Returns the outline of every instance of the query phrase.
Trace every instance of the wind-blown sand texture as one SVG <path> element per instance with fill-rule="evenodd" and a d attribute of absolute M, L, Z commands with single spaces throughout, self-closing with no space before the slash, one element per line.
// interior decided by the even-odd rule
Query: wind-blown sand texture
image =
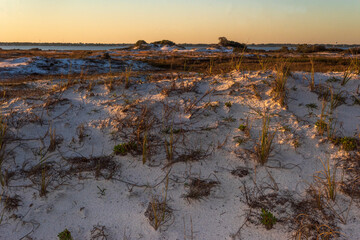
<path fill-rule="evenodd" d="M 95 76 L 66 76 L 70 64 L 67 58 L 46 60 L 42 57 L 7 59 L 0 63 L 1 73 L 10 76 L 24 75 L 44 71 L 50 78 L 23 82 L 19 85 L 2 85 L 1 122 L 6 131 L 2 138 L 4 143 L 1 149 L 1 174 L 2 178 L 0 239 L 57 239 L 57 235 L 65 229 L 69 230 L 74 239 L 283 239 L 329 239 L 357 239 L 360 235 L 360 166 L 359 141 L 360 113 L 360 74 L 351 71 L 351 78 L 346 84 L 340 85 L 345 72 L 314 73 L 314 90 L 310 90 L 311 72 L 295 71 L 287 76 L 285 105 L 281 106 L 272 91 L 272 85 L 280 73 L 270 69 L 252 71 L 236 70 L 218 74 L 187 71 L 165 72 L 142 61 L 125 59 L 115 51 L 110 54 L 112 62 L 96 60 L 89 65 L 104 71 Z M 274 135 L 270 155 L 264 166 L 258 163 L 256 149 L 262 129 L 264 114 L 270 117 L 269 133 Z M 332 199 L 326 190 L 327 182 L 325 178 L 327 162 L 334 177 L 336 196 Z M 270 211 L 278 220 L 269 231 L 262 223 L 261 216 L 262 209 Z M 72 62 L 72 71 L 80 74 L 84 60 L 79 59 Z M 114 147 L 124 142 L 125 150 L 119 154 L 114 153 Z M 319 134 L 319 119 L 328 125 L 323 134 Z M 37 70 L 40 65 L 49 67 L 52 71 Z M 15 88 L 20 94 L 7 97 Z M 64 77 L 51 77 L 51 71 Z M 344 137 L 349 137 L 350 144 L 345 143 Z"/>

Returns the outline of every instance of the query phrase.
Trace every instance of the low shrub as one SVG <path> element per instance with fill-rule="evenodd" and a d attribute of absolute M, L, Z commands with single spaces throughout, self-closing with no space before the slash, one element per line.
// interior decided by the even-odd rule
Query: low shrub
<path fill-rule="evenodd" d="M 334 140 L 333 142 L 337 145 L 340 144 L 341 148 L 345 151 L 350 152 L 348 151 L 353 151 L 357 149 L 357 139 L 353 137 L 342 137 L 344 138 L 339 138 Z"/>
<path fill-rule="evenodd" d="M 275 216 L 269 211 L 266 210 L 262 208 L 261 217 L 261 222 L 265 227 L 268 230 L 272 229 L 273 225 L 275 224 L 277 220 Z"/>
<path fill-rule="evenodd" d="M 222 46 L 223 47 L 232 47 L 236 49 L 242 50 L 246 50 L 247 48 L 246 44 L 241 43 L 229 40 L 225 37 L 219 37 L 219 41 L 218 45 Z"/>
<path fill-rule="evenodd" d="M 156 41 L 151 44 L 154 44 L 162 46 L 173 46 L 177 45 L 173 42 L 169 40 L 163 40 L 159 41 Z"/>
<path fill-rule="evenodd" d="M 65 229 L 65 230 L 59 233 L 58 236 L 59 240 L 73 240 L 73 239 L 69 230 L 67 229 Z"/>
<path fill-rule="evenodd" d="M 132 141 L 131 141 L 127 143 L 122 143 L 115 146 L 114 145 L 113 151 L 115 154 L 120 155 L 125 155 L 129 152 L 133 150 L 137 151 L 137 146 L 136 142 Z"/>
<path fill-rule="evenodd" d="M 245 131 L 247 127 L 246 126 L 246 125 L 241 124 L 238 128 L 239 130 L 244 131 Z"/>

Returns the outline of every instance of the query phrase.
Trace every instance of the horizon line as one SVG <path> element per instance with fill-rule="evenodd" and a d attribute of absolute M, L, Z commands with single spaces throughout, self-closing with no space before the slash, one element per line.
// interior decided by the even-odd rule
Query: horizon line
<path fill-rule="evenodd" d="M 47 44 L 47 45 L 52 44 L 56 44 L 61 45 L 59 44 L 68 45 L 133 45 L 136 43 L 108 43 L 100 42 L 96 43 L 92 42 L 23 42 L 19 41 L 9 42 L 4 42 L 0 41 L 0 45 L 3 44 L 32 44 L 36 45 Z M 305 45 L 303 44 L 312 45 L 338 45 L 355 46 L 359 45 L 360 47 L 360 43 L 330 43 L 278 43 L 271 42 L 267 43 L 245 43 L 243 44 L 250 45 Z M 206 45 L 219 44 L 217 43 L 188 43 L 184 42 L 186 43 L 174 43 L 177 45 Z"/>

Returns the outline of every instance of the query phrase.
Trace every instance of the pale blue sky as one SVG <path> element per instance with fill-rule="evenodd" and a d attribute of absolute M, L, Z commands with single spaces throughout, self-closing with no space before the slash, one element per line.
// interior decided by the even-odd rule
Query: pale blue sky
<path fill-rule="evenodd" d="M 104 0 L 0 0 L 0 41 L 69 42 L 82 42 L 125 43 L 143 39 L 149 42 L 162 39 L 168 39 L 181 43 L 185 42 L 200 43 L 215 43 L 220 35 L 238 41 L 248 43 L 360 43 L 360 0 L 271 0 L 255 0 L 251 1 L 237 0 Z"/>

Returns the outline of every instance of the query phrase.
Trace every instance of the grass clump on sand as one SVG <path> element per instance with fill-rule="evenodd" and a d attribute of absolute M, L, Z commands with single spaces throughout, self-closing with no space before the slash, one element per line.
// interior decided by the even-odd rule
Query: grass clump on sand
<path fill-rule="evenodd" d="M 118 155 L 122 155 L 124 156 L 128 153 L 133 150 L 137 150 L 137 146 L 136 142 L 132 141 L 131 141 L 127 143 L 122 143 L 115 146 L 114 145 L 113 152 Z"/>
<path fill-rule="evenodd" d="M 12 196 L 1 196 L 0 194 L 0 202 L 3 203 L 4 207 L 4 210 L 9 213 L 18 209 L 18 208 L 21 204 L 21 200 L 19 195 L 15 195 L 11 197 Z M 1 223 L 1 219 L 0 221 Z"/>
<path fill-rule="evenodd" d="M 172 209 L 167 205 L 166 200 L 162 201 L 154 198 L 148 205 L 144 215 L 148 218 L 150 224 L 156 231 L 163 225 L 168 222 L 172 219 Z"/>
<path fill-rule="evenodd" d="M 260 134 L 259 142 L 256 144 L 255 149 L 255 154 L 256 152 L 258 162 L 262 165 L 264 165 L 267 161 L 269 157 L 272 150 L 272 146 L 273 140 L 275 136 L 275 132 L 270 134 L 269 129 L 270 118 L 267 113 L 263 116 L 262 129 L 262 130 Z"/>
<path fill-rule="evenodd" d="M 326 130 L 328 130 L 329 126 L 327 122 L 326 121 L 326 113 L 325 115 L 326 102 L 324 101 L 323 100 L 322 105 L 320 117 L 316 122 L 315 125 L 317 131 L 319 135 L 323 135 Z"/>
<path fill-rule="evenodd" d="M 150 202 L 149 203 L 144 215 L 148 218 L 150 224 L 156 231 L 162 226 L 169 222 L 173 219 L 172 209 L 168 206 L 167 202 L 167 198 L 169 179 L 168 175 L 167 174 L 165 183 L 164 196 L 161 198 L 153 197 L 152 201 Z"/>
<path fill-rule="evenodd" d="M 353 137 L 348 137 L 347 136 L 340 138 L 336 138 L 332 139 L 333 143 L 336 145 L 340 145 L 341 149 L 342 149 L 347 152 L 353 151 L 357 149 L 358 141 L 357 139 Z"/>
<path fill-rule="evenodd" d="M 275 100 L 277 100 L 282 107 L 286 106 L 286 95 L 287 97 L 286 88 L 287 78 L 289 77 L 290 73 L 289 66 L 286 65 L 286 61 L 277 65 L 276 66 L 275 70 L 277 73 L 275 78 L 271 86 L 273 95 Z"/>
<path fill-rule="evenodd" d="M 316 127 L 319 134 L 322 135 L 327 128 L 328 128 L 328 124 L 323 120 L 319 119 L 315 124 Z"/>
<path fill-rule="evenodd" d="M 342 148 L 346 151 L 351 151 L 356 150 L 357 146 L 357 142 L 355 138 L 349 137 L 344 137 L 340 139 L 340 141 Z"/>
<path fill-rule="evenodd" d="M 315 182 L 323 189 L 323 192 L 326 198 L 330 199 L 330 200 L 334 201 L 337 195 L 337 185 L 338 181 L 336 181 L 336 165 L 332 170 L 330 167 L 329 159 L 325 162 L 320 159 L 321 162 L 323 166 L 323 170 L 322 171 L 318 171 L 314 177 Z"/>

